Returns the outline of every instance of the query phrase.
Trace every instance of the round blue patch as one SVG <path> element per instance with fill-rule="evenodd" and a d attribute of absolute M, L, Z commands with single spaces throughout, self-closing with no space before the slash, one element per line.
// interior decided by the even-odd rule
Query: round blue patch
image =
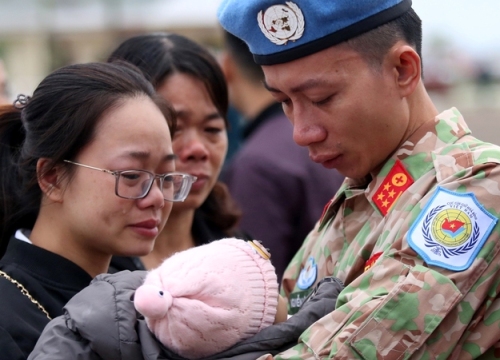
<path fill-rule="evenodd" d="M 308 259 L 304 267 L 301 271 L 297 283 L 297 287 L 302 290 L 305 290 L 312 286 L 315 282 L 317 277 L 317 265 L 314 258 L 311 255 Z"/>

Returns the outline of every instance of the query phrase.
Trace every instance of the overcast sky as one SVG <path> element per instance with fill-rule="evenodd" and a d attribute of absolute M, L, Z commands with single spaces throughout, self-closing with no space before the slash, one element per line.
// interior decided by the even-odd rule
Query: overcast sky
<path fill-rule="evenodd" d="M 489 53 L 500 53 L 500 0 L 413 0 L 413 7 L 422 19 L 424 31 L 424 43 L 429 40 L 434 36 L 438 34 L 442 36 L 468 51 L 473 56 L 489 55 Z M 212 0 L 215 4 L 219 4 L 221 0 Z M 180 2 L 187 0 L 175 0 Z"/>
<path fill-rule="evenodd" d="M 489 55 L 493 53 L 500 54 L 500 0 L 413 0 L 413 6 L 424 22 L 424 46 L 428 45 L 430 40 L 438 34 L 443 37 L 463 48 L 473 56 Z M 217 24 L 216 10 L 222 0 L 151 0 L 146 2 L 138 1 L 128 1 L 128 12 L 121 11 L 115 17 L 127 18 L 129 24 L 167 24 L 171 26 L 196 25 L 212 26 Z M 9 0 L 0 0 L 0 30 L 19 27 L 24 29 L 33 25 L 37 12 L 29 4 L 34 0 L 16 0 L 16 4 Z M 77 8 L 76 13 L 67 12 L 59 18 L 49 19 L 47 25 L 51 25 L 55 29 L 62 27 L 81 29 L 102 19 L 98 16 L 91 16 Z M 17 10 L 17 16 L 6 11 L 7 8 Z M 120 1 L 108 2 L 105 3 L 120 4 Z M 89 5 L 90 15 L 94 9 Z M 292 0 L 278 0 L 283 2 Z M 326 0 L 326 2 L 339 0 Z"/>
<path fill-rule="evenodd" d="M 500 0 L 413 0 L 413 7 L 423 20 L 424 36 L 424 41 L 435 34 L 441 34 L 469 52 L 473 55 L 481 55 L 491 53 L 500 53 Z"/>

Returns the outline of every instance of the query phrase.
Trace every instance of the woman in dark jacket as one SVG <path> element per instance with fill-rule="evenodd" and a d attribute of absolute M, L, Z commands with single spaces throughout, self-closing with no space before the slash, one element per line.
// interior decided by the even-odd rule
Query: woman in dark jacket
<path fill-rule="evenodd" d="M 31 97 L 20 96 L 14 105 L 0 106 L 0 257 L 0 328 L 0 358 L 9 360 L 26 359 L 49 320 L 62 314 L 63 307 L 70 298 L 88 285 L 92 278 L 108 269 L 112 255 L 145 255 L 152 250 L 155 238 L 165 223 L 174 201 L 183 200 L 186 194 L 172 193 L 169 183 L 185 184 L 187 193 L 192 180 L 190 175 L 172 174 L 175 165 L 168 122 L 174 120 L 172 112 L 139 71 L 128 64 L 94 64 L 69 65 L 51 73 L 41 82 Z"/>
<path fill-rule="evenodd" d="M 172 105 L 177 115 L 177 126 L 173 138 L 173 150 L 177 156 L 176 169 L 198 177 L 186 201 L 174 205 L 168 222 L 156 241 L 154 249 L 150 254 L 140 258 L 113 258 L 110 271 L 148 269 L 157 267 L 162 260 L 179 251 L 225 237 L 248 237 L 237 231 L 237 224 L 241 215 L 224 184 L 218 181 L 228 147 L 227 128 L 228 91 L 224 76 L 215 58 L 203 47 L 183 36 L 170 33 L 153 33 L 130 38 L 122 43 L 109 57 L 110 62 L 117 60 L 126 61 L 138 67 L 152 83 L 158 93 Z"/>

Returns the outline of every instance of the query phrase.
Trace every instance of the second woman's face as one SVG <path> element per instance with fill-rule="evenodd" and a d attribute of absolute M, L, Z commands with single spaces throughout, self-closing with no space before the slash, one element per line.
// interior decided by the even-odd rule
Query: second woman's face
<path fill-rule="evenodd" d="M 173 137 L 173 151 L 177 155 L 176 170 L 188 173 L 197 177 L 197 181 L 193 185 L 191 191 L 184 203 L 175 203 L 174 210 L 187 208 L 196 209 L 205 201 L 216 182 L 220 173 L 226 155 L 228 144 L 226 127 L 224 119 L 213 103 L 207 91 L 203 82 L 190 75 L 176 73 L 166 79 L 162 85 L 156 91 L 171 104 L 177 114 L 177 129 Z"/>

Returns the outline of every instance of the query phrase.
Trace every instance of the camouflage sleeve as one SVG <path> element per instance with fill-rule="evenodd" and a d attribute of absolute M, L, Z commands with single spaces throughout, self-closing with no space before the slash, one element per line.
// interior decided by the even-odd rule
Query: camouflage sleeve
<path fill-rule="evenodd" d="M 307 236 L 304 242 L 292 259 L 286 269 L 283 277 L 283 281 L 281 285 L 281 295 L 285 297 L 285 298 L 289 298 L 290 293 L 292 292 L 296 284 L 296 281 L 303 266 L 305 261 L 305 254 L 310 253 L 310 249 L 312 244 L 314 244 L 315 236 L 314 237 L 315 231 L 318 225 L 316 225 L 315 229 Z"/>
<path fill-rule="evenodd" d="M 443 265 L 429 260 L 409 244 L 416 231 L 420 231 L 419 219 L 425 222 L 432 212 L 441 209 L 434 199 L 441 199 L 435 194 L 440 191 L 453 193 L 457 197 L 472 194 L 478 203 L 477 212 L 484 210 L 498 220 L 500 212 L 500 165 L 482 162 L 439 183 L 443 189 L 433 186 L 419 197 L 407 220 L 395 219 L 386 223 L 389 235 L 380 240 L 383 254 L 370 269 L 353 280 L 340 294 L 336 310 L 319 320 L 301 335 L 296 346 L 276 356 L 275 359 L 431 359 L 439 358 L 468 359 L 500 359 L 500 351 L 496 350 L 500 341 L 500 227 L 495 221 L 488 230 L 481 228 L 469 237 L 470 241 L 461 247 L 464 256 L 470 260 L 463 268 L 454 268 L 461 257 L 443 256 Z M 476 252 L 468 249 L 481 243 Z M 468 214 L 472 218 L 478 214 L 471 210 Z M 431 254 L 428 250 L 424 250 L 424 255 Z M 471 233 L 476 231 L 473 225 Z"/>
<path fill-rule="evenodd" d="M 275 358 L 278 359 L 338 358 L 353 359 L 395 359 L 404 354 L 411 354 L 418 349 L 460 299 L 460 293 L 451 281 L 437 272 L 421 266 L 409 267 L 389 257 L 378 263 L 369 274 L 359 277 L 341 293 L 340 305 L 335 311 L 321 319 L 300 336 L 299 345 Z M 419 311 L 423 299 L 437 304 L 423 313 Z M 387 284 L 387 274 L 394 274 L 391 284 Z"/>

